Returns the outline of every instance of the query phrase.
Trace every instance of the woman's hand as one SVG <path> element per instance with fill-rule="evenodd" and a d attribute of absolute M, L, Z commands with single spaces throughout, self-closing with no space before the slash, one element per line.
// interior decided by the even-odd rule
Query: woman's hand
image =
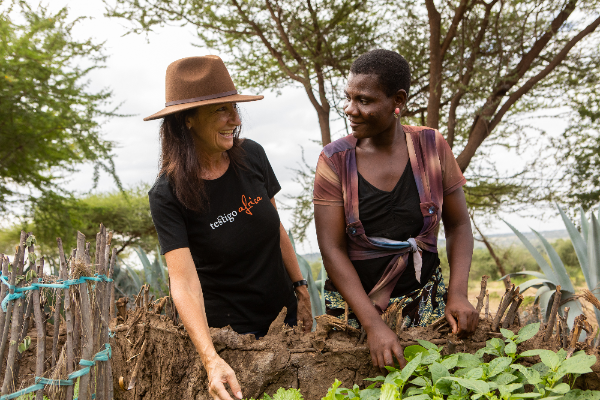
<path fill-rule="evenodd" d="M 303 329 L 305 333 L 309 333 L 312 329 L 313 321 L 311 306 L 310 296 L 308 292 L 307 286 L 303 285 L 295 289 L 298 302 L 297 316 L 298 324 L 302 323 Z"/>
<path fill-rule="evenodd" d="M 452 333 L 457 334 L 460 338 L 472 335 L 476 330 L 479 320 L 478 314 L 475 308 L 468 300 L 465 296 L 459 295 L 451 296 L 449 295 L 445 310 L 445 316 L 452 330 Z"/>
<path fill-rule="evenodd" d="M 209 384 L 209 394 L 216 400 L 233 400 L 225 388 L 225 384 L 226 382 L 231 390 L 238 399 L 242 399 L 242 392 L 233 370 L 222 358 L 217 355 L 212 359 L 205 362 L 205 367 L 207 371 Z"/>
<path fill-rule="evenodd" d="M 388 366 L 394 367 L 394 362 L 393 357 L 395 356 L 399 363 L 401 368 L 402 368 L 407 364 L 403 355 L 403 348 L 400 343 L 398 336 L 386 325 L 382 321 L 377 326 L 367 331 L 367 338 L 373 365 L 383 370 Z"/>

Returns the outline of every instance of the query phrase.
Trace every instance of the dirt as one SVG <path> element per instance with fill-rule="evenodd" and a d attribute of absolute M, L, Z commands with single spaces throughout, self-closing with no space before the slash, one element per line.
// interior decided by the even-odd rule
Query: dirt
<path fill-rule="evenodd" d="M 259 398 L 264 393 L 271 395 L 280 387 L 300 389 L 306 400 L 321 399 L 336 378 L 341 381 L 343 387 L 351 387 L 355 384 L 362 388 L 370 383 L 363 378 L 381 375 L 381 371 L 372 366 L 367 343 L 359 343 L 360 331 L 335 327 L 325 318 L 314 333 L 304 334 L 275 321 L 266 337 L 256 340 L 253 335 L 239 335 L 230 328 L 211 329 L 212 340 L 218 353 L 235 371 L 246 398 Z M 207 376 L 196 350 L 182 326 L 175 326 L 164 316 L 148 313 L 141 315 L 141 310 L 128 312 L 126 321 L 113 320 L 111 328 L 117 334 L 110 340 L 113 351 L 113 377 L 115 385 L 115 399 L 141 400 L 169 398 L 196 399 L 210 399 L 207 389 Z M 426 328 L 412 328 L 401 331 L 399 337 L 403 345 L 416 344 L 416 339 L 425 339 L 444 346 L 444 352 L 464 352 L 473 353 L 485 346 L 485 341 L 499 334 L 490 334 L 491 321 L 481 319 L 477 330 L 471 338 L 462 340 L 449 333 L 447 324 L 442 323 Z M 520 345 L 519 351 L 536 348 L 558 349 L 558 342 L 543 342 L 540 332 L 536 337 Z M 597 386 L 600 381 L 595 374 L 588 379 L 584 377 L 583 387 Z M 119 379 L 126 390 L 130 383 L 137 365 L 139 369 L 131 391 L 123 390 L 119 384 Z M 145 340 L 147 342 L 144 354 L 139 354 Z M 519 327 L 513 325 L 512 330 L 517 332 Z M 600 364 L 593 370 L 600 372 Z M 135 326 L 130 330 L 132 321 Z"/>

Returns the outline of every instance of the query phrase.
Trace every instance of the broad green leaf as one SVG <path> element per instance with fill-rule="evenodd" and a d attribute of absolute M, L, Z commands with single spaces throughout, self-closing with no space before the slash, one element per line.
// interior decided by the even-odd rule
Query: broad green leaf
<path fill-rule="evenodd" d="M 504 337 L 509 339 L 515 336 L 515 334 L 511 331 L 506 329 L 500 328 L 500 331 L 501 333 Z"/>
<path fill-rule="evenodd" d="M 554 393 L 562 394 L 566 394 L 570 389 L 570 386 L 566 383 L 560 383 L 552 388 L 548 388 L 548 390 Z"/>
<path fill-rule="evenodd" d="M 451 380 L 456 382 L 460 385 L 470 390 L 472 390 L 479 394 L 484 394 L 489 392 L 489 385 L 485 382 L 480 380 L 451 377 L 447 377 L 443 379 Z"/>
<path fill-rule="evenodd" d="M 425 394 L 421 394 L 419 395 L 405 397 L 402 399 L 409 400 L 428 400 L 432 398 L 429 395 Z"/>
<path fill-rule="evenodd" d="M 503 372 L 512 362 L 512 358 L 508 357 L 500 357 L 493 359 L 489 364 L 489 368 L 488 377 L 493 377 Z"/>
<path fill-rule="evenodd" d="M 406 361 L 410 361 L 415 358 L 417 354 L 424 353 L 423 355 L 424 355 L 428 354 L 427 350 L 423 347 L 419 345 L 413 345 L 411 346 L 407 346 L 404 350 L 404 354 Z"/>
<path fill-rule="evenodd" d="M 438 380 L 445 377 L 450 376 L 449 370 L 444 366 L 441 363 L 435 362 L 429 366 L 429 372 L 431 373 L 432 379 L 433 384 L 435 385 Z"/>
<path fill-rule="evenodd" d="M 563 400 L 600 400 L 600 391 L 595 391 L 589 390 L 585 391 L 578 389 L 574 389 L 567 393 L 563 398 Z"/>
<path fill-rule="evenodd" d="M 450 370 L 456 367 L 458 362 L 459 358 L 458 354 L 454 354 L 452 355 L 444 358 L 441 362 L 441 364 L 445 366 L 448 370 Z"/>
<path fill-rule="evenodd" d="M 517 350 L 517 348 L 516 343 L 511 341 L 512 342 L 507 343 L 504 350 L 507 355 L 509 355 L 513 356 L 516 354 Z"/>
<path fill-rule="evenodd" d="M 385 381 L 385 377 L 381 376 L 377 376 L 379 377 L 371 378 L 365 378 L 362 380 L 377 382 L 383 382 Z"/>
<path fill-rule="evenodd" d="M 474 355 L 466 353 L 459 353 L 458 356 L 458 361 L 456 366 L 460 368 L 467 368 L 476 367 L 482 363 L 480 362 L 482 362 L 480 358 Z"/>
<path fill-rule="evenodd" d="M 422 355 L 422 353 L 418 353 L 415 358 L 408 362 L 406 366 L 404 367 L 400 373 L 400 377 L 399 377 L 402 381 L 403 382 L 407 382 L 408 380 L 415 370 L 421 363 Z"/>
<path fill-rule="evenodd" d="M 418 339 L 417 342 L 423 347 L 429 350 L 434 350 L 438 352 L 439 352 L 439 350 L 437 346 L 430 342 L 425 340 L 422 340 Z"/>
<path fill-rule="evenodd" d="M 519 371 L 524 375 L 527 380 L 529 384 L 535 385 L 542 382 L 539 372 L 534 369 L 525 367 L 525 366 L 518 364 L 512 364 L 510 367 Z"/>
<path fill-rule="evenodd" d="M 397 386 L 392 384 L 384 383 L 381 388 L 381 395 L 380 400 L 395 400 L 399 399 L 399 395 Z"/>
<path fill-rule="evenodd" d="M 423 387 L 428 386 L 428 382 L 422 377 L 418 377 L 409 382 L 415 385 Z"/>
<path fill-rule="evenodd" d="M 433 363 L 441 358 L 441 356 L 439 352 L 433 350 L 429 350 L 427 355 L 425 355 L 422 359 L 421 363 L 424 365 L 428 365 Z"/>
<path fill-rule="evenodd" d="M 499 384 L 498 389 L 502 397 L 503 397 L 519 389 L 524 385 L 520 384 L 510 384 L 508 385 L 500 385 Z"/>
<path fill-rule="evenodd" d="M 561 363 L 560 367 L 558 370 L 559 373 L 564 374 L 583 374 L 587 373 L 592 372 L 590 367 L 595 364 L 596 360 L 596 356 L 581 354 L 583 355 L 575 355 Z"/>
<path fill-rule="evenodd" d="M 521 357 L 529 356 L 533 356 L 538 355 L 543 363 L 551 369 L 554 370 L 557 368 L 560 363 L 560 359 L 555 352 L 549 350 L 539 349 L 534 349 L 536 350 L 531 350 L 521 353 Z"/>
<path fill-rule="evenodd" d="M 381 389 L 377 388 L 367 388 L 369 389 L 364 389 L 360 391 L 360 400 L 379 400 L 381 395 Z"/>
<path fill-rule="evenodd" d="M 539 331 L 540 327 L 540 323 L 538 322 L 536 323 L 528 324 L 519 330 L 517 339 L 514 340 L 518 344 L 528 340 L 534 337 Z"/>
<path fill-rule="evenodd" d="M 406 382 L 400 378 L 400 373 L 399 371 L 395 371 L 390 373 L 385 377 L 384 383 L 397 384 L 401 384 L 398 382 L 402 381 L 402 383 Z"/>
<path fill-rule="evenodd" d="M 371 388 L 367 388 L 369 389 L 364 389 L 360 391 L 360 400 L 378 400 L 381 396 L 381 389 Z"/>
<path fill-rule="evenodd" d="M 514 381 L 518 379 L 518 377 L 512 374 L 513 373 L 503 372 L 495 377 L 494 380 L 498 385 L 507 385 Z"/>
<path fill-rule="evenodd" d="M 481 368 L 475 368 L 471 370 L 463 377 L 466 379 L 475 379 L 473 380 L 481 379 L 483 376 L 483 369 Z"/>

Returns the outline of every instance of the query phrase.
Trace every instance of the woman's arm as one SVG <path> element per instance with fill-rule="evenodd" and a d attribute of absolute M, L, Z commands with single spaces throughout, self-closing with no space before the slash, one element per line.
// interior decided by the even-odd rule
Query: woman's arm
<path fill-rule="evenodd" d="M 240 386 L 232 369 L 215 351 L 210 334 L 205 311 L 202 289 L 189 248 L 180 248 L 166 253 L 165 258 L 167 263 L 173 300 L 185 327 L 207 371 L 209 383 L 209 392 L 215 400 L 232 400 L 223 384 L 228 383 L 231 390 L 239 400 L 243 397 Z"/>
<path fill-rule="evenodd" d="M 383 321 L 364 289 L 356 271 L 349 258 L 346 247 L 344 207 L 338 206 L 325 206 L 315 204 L 314 209 L 318 243 L 328 275 L 337 289 L 351 308 L 368 334 L 368 343 L 374 366 L 381 368 L 394 365 L 393 356 L 397 358 L 403 368 L 405 364 L 402 347 L 397 336 Z"/>
<path fill-rule="evenodd" d="M 280 222 L 280 245 L 283 261 L 287 272 L 293 283 L 304 279 L 300 270 L 294 249 L 286 231 L 282 224 Z M 303 330 L 307 333 L 311 331 L 313 323 L 313 319 L 312 315 L 310 297 L 306 286 L 302 285 L 294 289 L 298 300 L 298 305 L 297 318 L 299 323 L 302 322 Z M 274 196 L 270 201 L 277 210 L 277 208 Z"/>
<path fill-rule="evenodd" d="M 461 336 L 466 336 L 473 333 L 477 327 L 479 320 L 476 310 L 468 300 L 468 280 L 473 251 L 473 238 L 470 221 L 463 189 L 459 188 L 443 198 L 442 218 L 444 225 L 446 240 L 446 246 L 450 271 L 450 280 L 448 288 L 448 297 L 445 314 L 453 332 Z"/>

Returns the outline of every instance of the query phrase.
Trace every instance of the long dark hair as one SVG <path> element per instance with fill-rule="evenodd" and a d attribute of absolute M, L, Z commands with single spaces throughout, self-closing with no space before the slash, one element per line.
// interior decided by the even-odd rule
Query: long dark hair
<path fill-rule="evenodd" d="M 205 192 L 204 181 L 201 176 L 201 164 L 197 154 L 191 130 L 186 127 L 185 118 L 195 113 L 196 108 L 169 115 L 164 118 L 160 128 L 160 135 L 161 151 L 159 176 L 165 173 L 177 199 L 188 209 L 198 212 L 204 211 L 208 204 L 208 199 Z M 241 130 L 241 125 L 234 129 L 233 147 L 226 151 L 234 168 L 243 167 L 244 151 L 241 146 L 242 141 L 239 137 Z M 236 104 L 236 110 L 239 115 L 239 110 Z"/>

